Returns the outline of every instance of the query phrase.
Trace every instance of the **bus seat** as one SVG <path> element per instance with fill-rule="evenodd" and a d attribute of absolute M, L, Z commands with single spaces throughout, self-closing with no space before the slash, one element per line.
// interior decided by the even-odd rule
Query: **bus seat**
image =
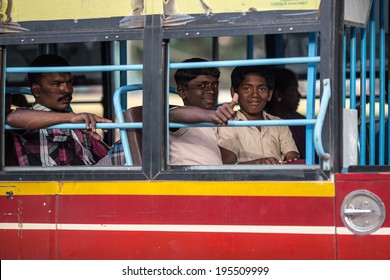
<path fill-rule="evenodd" d="M 142 130 L 140 129 L 127 129 L 127 134 L 131 153 L 134 166 L 135 165 L 141 165 L 142 163 Z M 137 107 L 132 107 L 128 109 L 123 113 L 125 123 L 126 122 L 142 122 L 142 106 L 135 106 Z"/>

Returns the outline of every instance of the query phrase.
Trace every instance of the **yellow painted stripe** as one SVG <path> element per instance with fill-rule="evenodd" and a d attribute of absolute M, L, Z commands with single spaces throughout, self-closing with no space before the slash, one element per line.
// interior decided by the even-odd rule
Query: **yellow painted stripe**
<path fill-rule="evenodd" d="M 0 182 L 0 195 L 5 196 L 10 195 L 10 191 L 14 195 L 37 195 L 50 194 L 54 194 L 58 193 L 59 187 L 59 182 Z"/>
<path fill-rule="evenodd" d="M 178 195 L 221 196 L 283 196 L 316 197 L 335 197 L 334 182 L 273 182 L 228 181 L 226 182 L 204 181 L 133 181 L 89 181 L 87 182 L 9 182 L 0 182 L 1 195 L 5 195 L 5 191 L 12 189 L 14 195 L 53 195 L 57 194 L 62 195 Z"/>

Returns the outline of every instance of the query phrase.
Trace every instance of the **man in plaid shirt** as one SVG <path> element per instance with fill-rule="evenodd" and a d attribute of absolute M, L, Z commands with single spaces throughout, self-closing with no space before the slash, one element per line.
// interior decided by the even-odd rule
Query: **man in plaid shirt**
<path fill-rule="evenodd" d="M 32 93 L 34 95 L 35 101 L 32 108 L 19 108 L 7 115 L 6 123 L 10 125 L 25 130 L 19 130 L 11 131 L 15 145 L 14 147 L 17 158 L 17 162 L 19 166 L 27 166 L 31 165 L 40 166 L 45 166 L 88 165 L 94 164 L 106 155 L 108 151 L 107 145 L 101 141 L 101 137 L 96 131 L 96 122 L 110 122 L 112 121 L 98 116 L 91 113 L 74 113 L 69 111 L 73 92 L 73 79 L 71 73 L 29 73 L 28 76 Z M 34 67 L 57 66 L 69 66 L 68 62 L 61 57 L 51 54 L 48 54 L 37 57 L 30 66 Z M 46 127 L 63 123 L 81 123 L 85 122 L 86 126 L 86 130 L 70 129 L 43 129 Z"/>

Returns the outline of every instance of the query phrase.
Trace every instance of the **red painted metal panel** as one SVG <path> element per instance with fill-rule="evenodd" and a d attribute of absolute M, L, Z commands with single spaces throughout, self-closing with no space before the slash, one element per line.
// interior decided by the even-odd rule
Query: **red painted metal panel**
<path fill-rule="evenodd" d="M 20 230 L 0 230 L 0 242 L 1 246 L 0 253 L 0 259 L 4 260 L 7 259 L 11 259 L 15 260 L 22 259 L 27 260 L 32 259 L 36 260 L 37 259 L 45 260 L 50 259 L 55 259 L 56 257 L 55 249 L 56 239 L 56 231 L 40 230 Z"/>
<path fill-rule="evenodd" d="M 0 222 L 16 223 L 20 222 L 29 223 L 87 223 L 91 224 L 98 223 L 173 224 L 228 224 L 251 225 L 307 225 L 326 226 L 333 225 L 333 198 L 319 197 L 232 197 L 217 196 L 213 197 L 207 196 L 168 196 L 98 195 L 69 195 L 65 196 L 18 196 L 10 200 L 4 200 L 0 205 Z M 59 206 L 57 210 L 55 200 Z"/>
<path fill-rule="evenodd" d="M 379 197 L 385 205 L 387 212 L 387 216 L 382 227 L 390 227 L 389 208 L 390 210 L 390 174 L 372 174 L 336 174 L 336 227 L 344 227 L 341 216 L 341 206 L 345 197 L 353 191 L 362 189 L 370 191 Z M 337 255 L 339 259 L 390 259 L 390 236 L 387 232 L 382 235 L 371 234 L 362 236 L 354 234 L 337 234 Z"/>
<path fill-rule="evenodd" d="M 337 235 L 337 253 L 339 259 L 362 260 L 390 260 L 390 235 L 368 235 L 364 236 L 354 235 Z"/>
<path fill-rule="evenodd" d="M 0 206 L 0 223 L 10 227 L 0 232 L 1 259 L 335 259 L 335 236 L 331 230 L 334 225 L 334 197 L 238 196 L 142 195 L 102 195 L 98 194 L 84 195 L 71 195 L 17 195 L 12 199 L 4 199 Z M 276 233 L 236 231 L 218 232 L 219 229 L 195 232 L 190 228 L 184 231 L 176 230 L 153 229 L 152 231 L 128 229 L 122 231 L 107 229 L 99 225 L 193 225 L 196 230 L 196 225 L 235 226 L 285 226 Z M 301 227 L 298 233 L 293 234 L 295 225 Z M 315 232 L 319 227 L 325 227 L 324 232 Z M 92 224 L 92 228 L 82 228 Z"/>
<path fill-rule="evenodd" d="M 41 223 L 55 223 L 56 219 L 56 197 L 51 195 L 39 195 L 27 196 L 17 195 L 11 199 L 7 199 L 1 196 L 0 211 L 0 223 L 24 223 L 28 222 Z"/>
<path fill-rule="evenodd" d="M 334 202 L 332 197 L 265 197 L 219 196 L 149 196 L 113 195 L 109 196 L 89 195 L 80 195 L 76 196 L 58 196 L 58 203 L 59 207 L 58 218 L 58 223 L 95 223 L 156 224 L 179 224 L 254 225 L 283 225 L 330 226 L 334 225 Z"/>
<path fill-rule="evenodd" d="M 103 232 L 62 231 L 58 232 L 59 240 L 59 259 L 66 259 L 183 259 L 335 259 L 334 244 L 335 235 L 307 235 L 285 234 L 260 234 L 238 233 L 206 233 L 150 232 Z"/>

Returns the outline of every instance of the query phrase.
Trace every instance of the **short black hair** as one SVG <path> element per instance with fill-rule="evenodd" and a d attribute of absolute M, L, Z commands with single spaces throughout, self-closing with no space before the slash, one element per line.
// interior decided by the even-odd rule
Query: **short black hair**
<path fill-rule="evenodd" d="M 218 68 L 214 67 L 204 67 L 200 68 L 180 69 L 179 69 L 175 72 L 174 77 L 176 84 L 177 85 L 188 86 L 188 83 L 193 79 L 201 75 L 205 75 L 212 76 L 218 79 L 219 79 L 220 75 L 220 71 Z M 191 58 L 183 61 L 184 63 L 193 62 L 207 62 L 207 60 L 202 58 Z"/>
<path fill-rule="evenodd" d="M 296 74 L 291 70 L 287 68 L 278 67 L 274 69 L 274 89 L 275 91 L 279 90 L 282 94 L 286 93 L 289 86 L 294 83 L 294 84 L 299 81 Z"/>
<path fill-rule="evenodd" d="M 70 66 L 70 64 L 62 57 L 55 54 L 43 54 L 34 59 L 32 63 L 31 62 L 30 67 L 47 67 L 66 66 Z M 40 82 L 41 76 L 44 73 L 28 73 L 28 78 L 30 85 L 36 84 Z"/>
<path fill-rule="evenodd" d="M 274 84 L 274 77 L 273 72 L 271 67 L 267 66 L 238 66 L 233 69 L 233 70 L 231 74 L 231 87 L 236 91 L 237 91 L 240 85 L 245 78 L 247 74 L 256 74 L 262 77 L 266 80 L 267 86 L 269 90 L 273 90 Z"/>

